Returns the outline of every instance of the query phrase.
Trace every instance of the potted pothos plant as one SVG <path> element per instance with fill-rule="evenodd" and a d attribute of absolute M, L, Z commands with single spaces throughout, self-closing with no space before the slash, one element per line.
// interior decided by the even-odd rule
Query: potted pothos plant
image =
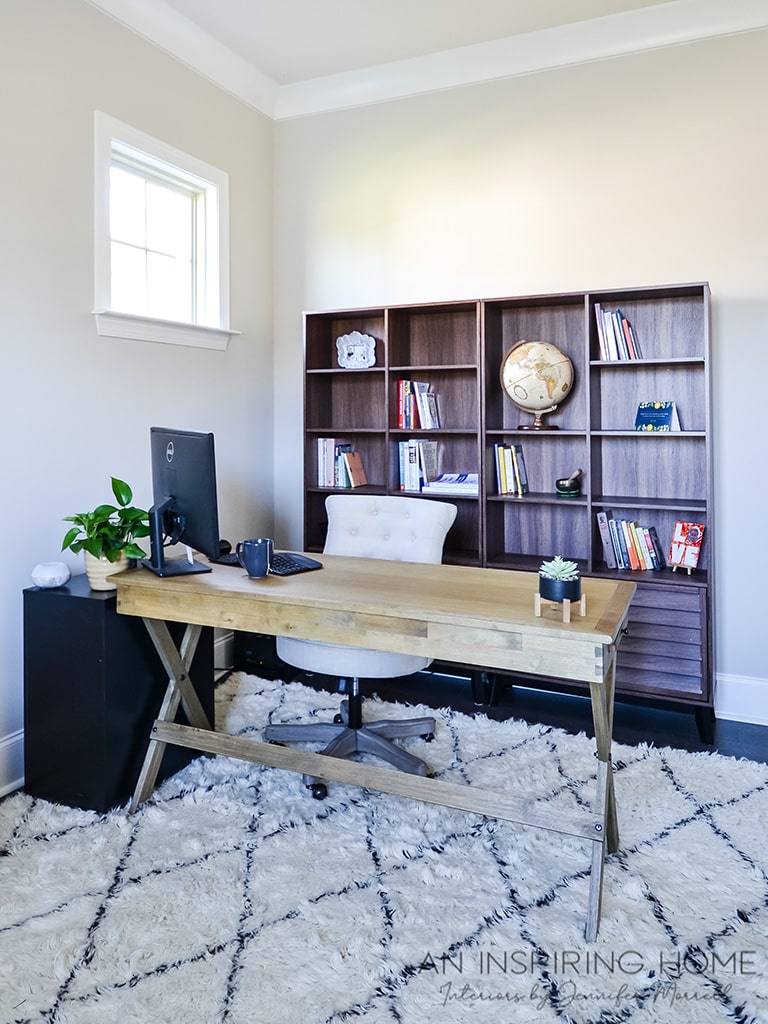
<path fill-rule="evenodd" d="M 124 481 L 112 476 L 111 486 L 116 504 L 101 504 L 90 512 L 65 516 L 63 521 L 75 524 L 66 532 L 62 542 L 62 551 L 68 549 L 75 553 L 84 552 L 86 572 L 92 589 L 103 590 L 115 589 L 116 585 L 108 581 L 106 577 L 124 568 L 126 559 L 138 559 L 146 557 L 146 551 L 135 541 L 150 534 L 148 512 L 131 504 L 133 497 L 132 488 Z"/>
<path fill-rule="evenodd" d="M 539 569 L 539 595 L 546 600 L 560 602 L 564 600 L 577 601 L 581 598 L 581 580 L 577 564 L 558 555 L 551 560 L 543 562 Z"/>

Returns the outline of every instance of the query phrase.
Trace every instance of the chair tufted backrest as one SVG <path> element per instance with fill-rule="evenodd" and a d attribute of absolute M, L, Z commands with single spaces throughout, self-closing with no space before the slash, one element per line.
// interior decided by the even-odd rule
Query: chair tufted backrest
<path fill-rule="evenodd" d="M 442 501 L 401 496 L 337 494 L 327 497 L 328 530 L 324 549 L 325 553 L 423 563 L 441 563 L 444 540 L 457 514 L 457 506 Z"/>

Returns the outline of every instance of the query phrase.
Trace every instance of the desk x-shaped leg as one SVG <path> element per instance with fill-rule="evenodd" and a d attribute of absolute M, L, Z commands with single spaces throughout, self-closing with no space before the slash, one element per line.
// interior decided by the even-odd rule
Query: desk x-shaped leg
<path fill-rule="evenodd" d="M 174 722 L 180 704 L 190 725 L 200 729 L 211 730 L 211 726 L 190 679 L 189 672 L 203 628 L 198 625 L 187 625 L 180 646 L 176 646 L 165 621 L 145 618 L 144 622 L 157 651 L 169 676 L 169 682 L 158 716 L 158 721 Z M 152 731 L 146 755 L 132 799 L 130 810 L 135 811 L 154 789 L 162 758 L 167 745 L 165 741 L 154 738 L 157 731 L 156 726 Z"/>
<path fill-rule="evenodd" d="M 586 941 L 595 941 L 599 923 L 602 898 L 604 863 L 606 852 L 615 852 L 618 848 L 619 838 L 611 755 L 616 659 L 616 653 L 614 648 L 605 680 L 591 683 L 591 700 L 598 762 L 597 773 L 597 789 L 595 811 L 602 819 L 603 842 L 593 842 L 590 882 L 589 902 L 586 932 Z"/>
<path fill-rule="evenodd" d="M 615 676 L 615 648 L 606 652 L 609 661 L 603 680 L 590 684 L 598 760 L 596 801 L 591 814 L 577 813 L 553 816 L 540 813 L 526 798 L 506 793 L 495 793 L 462 784 L 417 776 L 382 767 L 214 732 L 191 683 L 188 672 L 203 627 L 188 625 L 178 650 L 164 621 L 143 619 L 170 678 L 165 697 L 153 727 L 149 745 L 130 808 L 134 812 L 153 791 L 165 747 L 170 744 L 212 754 L 222 754 L 256 763 L 467 811 L 590 840 L 592 847 L 586 938 L 590 942 L 596 939 L 600 918 L 605 850 L 616 851 L 619 842 L 611 765 L 611 738 Z M 186 726 L 173 721 L 181 705 L 190 724 Z"/>

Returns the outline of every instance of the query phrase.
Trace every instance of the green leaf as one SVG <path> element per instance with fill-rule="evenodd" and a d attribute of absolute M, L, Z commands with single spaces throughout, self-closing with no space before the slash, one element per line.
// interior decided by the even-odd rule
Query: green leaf
<path fill-rule="evenodd" d="M 111 479 L 112 491 L 119 505 L 125 507 L 131 503 L 133 496 L 132 490 L 127 483 L 117 478 L 113 477 Z"/>

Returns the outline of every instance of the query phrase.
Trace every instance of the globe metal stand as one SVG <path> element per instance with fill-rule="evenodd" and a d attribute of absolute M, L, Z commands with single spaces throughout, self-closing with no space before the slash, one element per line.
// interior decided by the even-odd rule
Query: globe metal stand
<path fill-rule="evenodd" d="M 535 418 L 533 424 L 520 424 L 518 427 L 519 430 L 556 430 L 560 428 L 556 425 L 544 424 L 542 421 L 542 416 L 553 412 L 559 407 L 554 404 L 551 408 L 539 411 L 535 413 Z"/>

